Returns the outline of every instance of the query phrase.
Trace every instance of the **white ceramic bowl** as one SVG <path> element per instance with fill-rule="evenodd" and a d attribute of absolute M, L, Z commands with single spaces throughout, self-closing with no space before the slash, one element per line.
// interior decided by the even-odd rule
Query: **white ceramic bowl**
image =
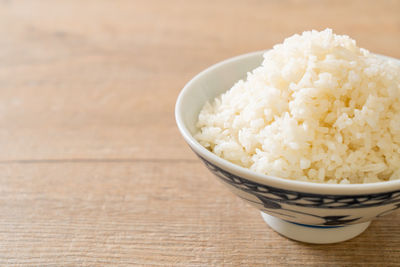
<path fill-rule="evenodd" d="M 286 237 L 300 241 L 312 243 L 332 243 L 344 241 L 359 235 L 367 228 L 371 220 L 389 213 L 400 208 L 400 180 L 380 183 L 343 185 L 310 183 L 285 179 L 259 174 L 242 167 L 233 164 L 217 156 L 202 146 L 194 139 L 193 135 L 196 131 L 196 124 L 199 112 L 207 100 L 211 100 L 232 87 L 235 82 L 246 77 L 247 72 L 261 65 L 263 50 L 229 59 L 212 66 L 194 77 L 183 89 L 178 98 L 175 109 L 176 122 L 182 135 L 191 148 L 210 170 L 238 196 L 260 210 L 262 216 L 269 226 Z"/>

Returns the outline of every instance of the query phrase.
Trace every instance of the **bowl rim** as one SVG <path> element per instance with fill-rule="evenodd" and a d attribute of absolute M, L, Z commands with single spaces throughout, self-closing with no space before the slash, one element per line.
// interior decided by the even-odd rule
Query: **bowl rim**
<path fill-rule="evenodd" d="M 201 145 L 192 135 L 183 120 L 183 106 L 185 97 L 189 94 L 192 86 L 202 77 L 225 65 L 246 59 L 252 57 L 262 56 L 267 50 L 261 50 L 229 58 L 212 65 L 199 73 L 195 76 L 183 87 L 178 96 L 175 107 L 175 118 L 178 128 L 184 139 L 193 150 L 193 151 L 206 160 L 216 165 L 225 170 L 233 173 L 245 179 L 266 185 L 284 189 L 310 193 L 340 195 L 357 195 L 387 192 L 393 192 L 400 189 L 400 179 L 397 180 L 362 184 L 332 184 L 293 180 L 289 179 L 272 176 L 255 172 L 251 170 L 235 164 L 219 157 Z M 399 63 L 400 59 L 392 58 L 387 56 L 376 54 L 378 56 L 392 60 Z"/>

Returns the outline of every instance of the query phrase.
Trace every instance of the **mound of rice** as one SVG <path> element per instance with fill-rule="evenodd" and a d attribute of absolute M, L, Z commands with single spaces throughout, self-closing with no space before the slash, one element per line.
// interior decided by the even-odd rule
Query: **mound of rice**
<path fill-rule="evenodd" d="M 305 32 L 301 35 L 294 35 L 264 54 L 264 60 L 261 66 L 248 73 L 246 81 L 240 80 L 231 89 L 203 107 L 199 115 L 198 126 L 199 132 L 194 136 L 202 145 L 220 157 L 259 173 L 290 179 L 313 182 L 346 184 L 353 183 L 368 183 L 400 179 L 400 68 L 398 62 L 378 57 L 356 46 L 356 42 L 347 36 L 335 35 L 329 28 L 321 32 L 313 31 Z"/>

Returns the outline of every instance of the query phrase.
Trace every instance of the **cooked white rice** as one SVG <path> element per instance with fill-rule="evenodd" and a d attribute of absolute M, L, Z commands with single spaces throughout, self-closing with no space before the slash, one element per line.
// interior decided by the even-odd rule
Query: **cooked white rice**
<path fill-rule="evenodd" d="M 200 131 L 194 136 L 202 145 L 217 155 L 236 164 L 267 175 L 303 181 L 346 184 L 351 183 L 367 183 L 400 179 L 400 68 L 398 63 L 378 57 L 357 46 L 355 41 L 346 36 L 335 35 L 329 28 L 321 32 L 308 31 L 300 35 L 294 35 L 264 54 L 264 60 L 261 66 L 248 73 L 246 81 L 240 80 L 231 89 L 203 107 L 199 115 L 198 127 Z"/>

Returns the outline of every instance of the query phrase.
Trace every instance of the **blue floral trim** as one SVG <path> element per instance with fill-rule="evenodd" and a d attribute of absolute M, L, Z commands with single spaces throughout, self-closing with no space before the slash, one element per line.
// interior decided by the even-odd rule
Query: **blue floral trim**
<path fill-rule="evenodd" d="M 339 226 L 341 225 L 335 226 L 327 226 L 313 225 L 303 224 L 289 221 L 285 221 L 296 225 L 297 225 L 305 227 L 314 228 L 325 229 L 336 228 L 340 228 L 345 226 Z"/>
<path fill-rule="evenodd" d="M 269 208 L 280 208 L 280 203 L 296 206 L 304 207 L 328 209 L 348 209 L 372 207 L 396 203 L 399 203 L 400 208 L 400 190 L 376 194 L 352 195 L 327 195 L 307 193 L 281 189 L 254 182 L 230 173 L 211 163 L 198 155 L 200 159 L 204 162 L 208 169 L 225 182 L 241 190 L 254 195 L 259 199 Z"/>

